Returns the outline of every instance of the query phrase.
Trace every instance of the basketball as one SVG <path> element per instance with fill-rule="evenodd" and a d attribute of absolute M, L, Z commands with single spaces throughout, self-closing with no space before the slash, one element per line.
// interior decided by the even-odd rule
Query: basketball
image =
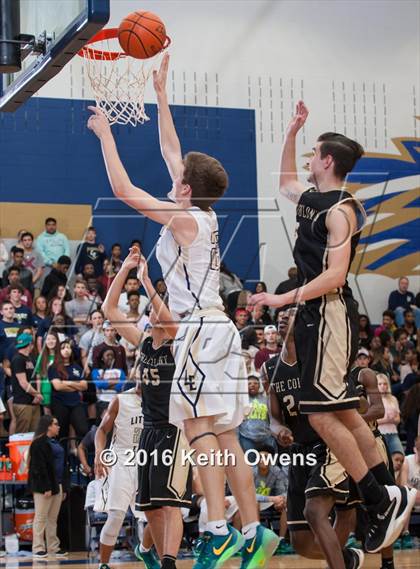
<path fill-rule="evenodd" d="M 166 39 L 166 31 L 165 26 L 161 19 L 154 13 L 147 11 L 137 11 L 128 15 L 121 23 L 118 30 L 118 37 L 121 47 L 125 53 L 134 58 L 139 59 L 146 59 L 154 56 L 164 48 Z"/>

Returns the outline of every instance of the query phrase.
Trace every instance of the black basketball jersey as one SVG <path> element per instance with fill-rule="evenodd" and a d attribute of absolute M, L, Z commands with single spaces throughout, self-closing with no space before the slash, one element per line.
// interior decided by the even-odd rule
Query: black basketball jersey
<path fill-rule="evenodd" d="M 363 227 L 365 219 L 365 213 L 362 205 L 349 193 L 343 190 L 333 190 L 326 192 L 319 192 L 314 187 L 302 193 L 296 210 L 297 236 L 293 253 L 298 272 L 298 286 L 302 286 L 314 279 L 327 269 L 327 263 L 328 249 L 327 245 L 328 235 L 326 224 L 327 213 L 332 207 L 345 200 L 350 200 L 354 207 L 357 219 L 357 226 L 359 230 Z M 360 235 L 359 231 L 351 238 L 351 251 L 349 269 L 353 260 Z M 342 290 L 336 292 L 341 292 L 346 296 L 353 296 L 347 282 Z"/>
<path fill-rule="evenodd" d="M 356 389 L 356 392 L 359 397 L 363 397 L 368 400 L 367 392 L 365 387 L 360 380 L 360 373 L 365 369 L 359 366 L 355 366 L 349 374 L 349 381 L 353 382 Z M 370 421 L 368 423 L 369 428 L 371 429 L 373 433 L 378 433 L 378 425 L 376 420 Z"/>
<path fill-rule="evenodd" d="M 281 354 L 272 358 L 265 362 L 265 367 L 269 381 L 271 390 L 274 390 L 283 413 L 286 426 L 292 431 L 295 443 L 307 445 L 319 440 L 319 436 L 310 425 L 307 415 L 300 414 L 298 408 L 301 389 L 298 364 L 290 365 L 282 361 Z"/>
<path fill-rule="evenodd" d="M 169 422 L 169 403 L 173 377 L 175 370 L 175 364 L 171 349 L 172 342 L 166 342 L 157 349 L 153 349 L 153 337 L 148 337 L 143 342 L 139 358 L 140 360 L 139 367 L 141 383 L 142 397 L 142 406 L 145 424 L 149 423 L 155 425 Z"/>

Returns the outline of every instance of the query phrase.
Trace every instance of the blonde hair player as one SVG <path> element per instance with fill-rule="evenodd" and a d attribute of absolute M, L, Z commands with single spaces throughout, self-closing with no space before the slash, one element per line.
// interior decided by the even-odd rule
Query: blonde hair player
<path fill-rule="evenodd" d="M 88 126 L 100 139 L 109 179 L 115 196 L 147 217 L 164 226 L 157 247 L 157 256 L 168 288 L 170 311 L 179 318 L 179 327 L 174 346 L 176 368 L 170 404 L 170 422 L 182 428 L 191 447 L 208 458 L 208 464 L 198 466 L 208 507 L 207 532 L 194 567 L 198 569 L 212 569 L 218 567 L 242 548 L 242 569 L 263 568 L 277 547 L 278 537 L 270 530 L 260 525 L 251 469 L 246 464 L 235 431 L 248 409 L 247 376 L 241 353 L 240 337 L 233 323 L 225 314 L 219 293 L 220 267 L 217 217 L 211 207 L 227 190 L 228 178 L 223 166 L 214 158 L 198 152 L 190 152 L 183 158 L 167 100 L 166 89 L 169 55 L 165 54 L 158 72 L 154 71 L 153 80 L 158 102 L 161 151 L 173 182 L 169 196 L 172 201 L 161 201 L 142 189 L 133 186 L 120 160 L 108 121 L 98 108 L 89 107 L 94 114 L 89 118 Z M 224 480 L 225 474 L 238 504 L 243 525 L 242 534 L 226 524 L 224 516 Z M 229 451 L 236 459 L 223 465 L 221 458 Z"/>

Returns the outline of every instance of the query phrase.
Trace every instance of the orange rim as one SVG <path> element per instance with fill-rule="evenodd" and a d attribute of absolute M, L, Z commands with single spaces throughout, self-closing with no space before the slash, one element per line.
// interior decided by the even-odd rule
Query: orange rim
<path fill-rule="evenodd" d="M 124 51 L 114 51 L 100 50 L 89 47 L 85 47 L 97 42 L 110 39 L 114 39 L 118 37 L 118 28 L 110 28 L 108 29 L 103 29 L 93 36 L 78 53 L 79 56 L 89 59 L 97 60 L 112 61 L 120 58 L 124 58 L 128 56 Z M 162 48 L 162 50 L 167 48 L 171 43 L 170 36 L 166 36 L 165 42 Z"/>

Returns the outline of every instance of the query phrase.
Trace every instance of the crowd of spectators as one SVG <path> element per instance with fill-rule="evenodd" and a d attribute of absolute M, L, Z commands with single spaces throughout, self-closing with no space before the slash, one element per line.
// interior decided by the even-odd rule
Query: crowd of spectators
<path fill-rule="evenodd" d="M 115 393 L 132 387 L 138 348 L 121 339 L 110 322 L 104 320 L 101 305 L 114 278 L 121 267 L 124 254 L 121 244 L 115 243 L 108 252 L 98 240 L 95 229 L 89 227 L 75 257 L 71 259 L 69 242 L 66 236 L 58 231 L 55 218 L 45 220 L 45 231 L 36 238 L 28 231 L 19 231 L 17 243 L 9 249 L 0 241 L 0 436 L 35 430 L 42 415 L 51 415 L 57 419 L 60 429 L 60 438 L 85 438 L 100 418 Z M 380 323 L 373 325 L 367 315 L 360 314 L 358 365 L 371 368 L 377 372 L 379 391 L 382 395 L 385 413 L 379 424 L 392 454 L 412 454 L 419 428 L 420 395 L 419 360 L 420 294 L 409 291 L 409 279 L 400 277 L 397 290 L 391 293 Z M 220 289 L 226 312 L 232 319 L 241 335 L 243 355 L 247 369 L 251 411 L 237 431 L 244 451 L 254 448 L 277 452 L 278 446 L 271 434 L 267 401 L 269 388 L 261 379 L 260 372 L 265 361 L 281 352 L 281 342 L 276 323 L 287 308 L 274 311 L 265 306 L 250 308 L 248 301 L 251 293 L 267 291 L 266 283 L 260 282 L 248 290 L 240 278 L 222 262 Z M 149 327 L 148 303 L 136 274 L 129 274 L 119 300 L 119 309 L 147 335 Z M 285 489 L 281 497 L 277 493 L 285 472 L 276 467 L 268 473 L 272 489 L 265 485 L 263 493 L 280 510 L 285 508 Z M 279 283 L 275 290 L 278 295 L 297 287 L 297 270 L 291 266 L 286 281 Z M 257 494 L 262 487 L 261 479 L 268 476 L 262 466 L 255 470 Z M 154 284 L 158 294 L 165 298 L 167 285 L 160 277 Z M 86 474 L 93 474 L 84 454 L 83 467 Z M 142 248 L 141 242 L 135 239 L 131 244 Z"/>

